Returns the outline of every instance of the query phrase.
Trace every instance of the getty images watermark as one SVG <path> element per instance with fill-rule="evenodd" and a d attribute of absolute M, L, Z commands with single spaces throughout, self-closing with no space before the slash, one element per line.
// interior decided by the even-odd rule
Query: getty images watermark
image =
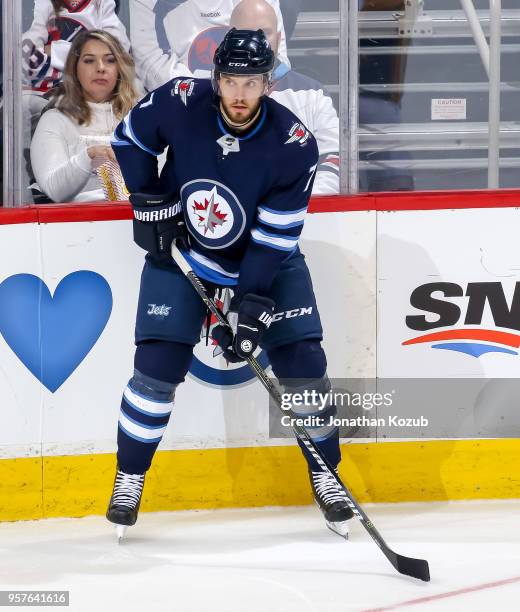
<path fill-rule="evenodd" d="M 412 417 L 407 417 L 396 414 L 386 414 L 382 416 L 369 416 L 367 413 L 375 409 L 388 409 L 393 406 L 395 395 L 395 390 L 382 393 L 378 392 L 357 392 L 330 390 L 326 392 L 321 392 L 314 390 L 306 390 L 302 392 L 282 393 L 281 409 L 289 413 L 281 416 L 280 420 L 282 427 L 292 427 L 296 425 L 313 428 L 319 427 L 334 426 L 342 428 L 353 428 L 369 427 L 424 428 L 429 425 L 429 419 L 423 415 Z M 350 415 L 342 415 L 342 409 L 356 409 L 364 411 L 360 414 Z M 335 406 L 337 410 L 332 412 L 328 410 L 331 406 Z"/>
<path fill-rule="evenodd" d="M 323 381 L 300 379 L 285 380 L 280 383 L 273 379 L 282 397 L 282 409 L 272 400 L 269 407 L 269 437 L 273 439 L 293 438 L 293 425 L 302 425 L 318 435 L 317 429 L 328 425 L 339 426 L 340 438 L 381 440 L 402 439 L 453 439 L 520 438 L 520 412 L 517 407 L 520 394 L 520 377 L 509 379 L 451 378 L 330 378 L 330 387 Z"/>
<path fill-rule="evenodd" d="M 332 388 L 328 390 L 305 389 L 305 382 L 301 380 L 294 381 L 293 390 L 289 391 L 287 386 L 281 389 L 281 413 L 273 402 L 270 403 L 269 434 L 270 438 L 281 438 L 292 437 L 293 427 L 302 426 L 312 430 L 318 428 L 339 427 L 341 437 L 370 437 L 377 431 L 385 437 L 402 437 L 403 431 L 420 433 L 415 435 L 422 437 L 429 424 L 429 419 L 423 414 L 402 414 L 396 402 L 396 390 L 388 387 L 382 392 L 378 391 L 374 380 L 332 380 Z"/>

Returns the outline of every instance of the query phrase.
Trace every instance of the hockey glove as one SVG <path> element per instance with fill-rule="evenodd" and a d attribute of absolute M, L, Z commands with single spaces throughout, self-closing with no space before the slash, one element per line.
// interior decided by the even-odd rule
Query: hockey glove
<path fill-rule="evenodd" d="M 132 205 L 134 214 L 133 226 L 134 240 L 140 247 L 147 251 L 155 259 L 164 262 L 171 261 L 171 245 L 174 239 L 182 250 L 189 250 L 189 238 L 185 224 L 180 201 L 175 202 L 173 197 L 167 194 L 159 195 L 140 193 L 130 194 L 130 201 Z"/>
<path fill-rule="evenodd" d="M 244 360 L 253 355 L 259 344 L 264 333 L 269 327 L 272 321 L 274 306 L 274 302 L 268 298 L 249 293 L 244 296 L 237 307 L 232 299 L 227 317 L 232 329 L 219 325 L 212 331 L 212 336 L 222 350 L 224 356 L 228 362 L 237 363 Z"/>

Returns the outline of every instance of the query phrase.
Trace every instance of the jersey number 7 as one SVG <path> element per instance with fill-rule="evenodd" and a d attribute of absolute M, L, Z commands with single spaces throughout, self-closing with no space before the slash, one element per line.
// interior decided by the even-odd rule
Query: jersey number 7
<path fill-rule="evenodd" d="M 309 172 L 310 176 L 308 181 L 304 190 L 304 193 L 308 191 L 316 170 L 317 168 L 317 164 L 314 164 L 309 170 Z"/>

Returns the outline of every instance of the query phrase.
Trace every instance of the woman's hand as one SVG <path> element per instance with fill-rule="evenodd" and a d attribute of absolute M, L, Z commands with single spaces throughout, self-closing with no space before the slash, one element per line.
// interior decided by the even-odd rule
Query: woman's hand
<path fill-rule="evenodd" d="M 94 145 L 87 148 L 87 153 L 92 160 L 96 159 L 102 162 L 108 160 L 116 162 L 116 158 L 113 151 L 112 147 L 107 145 Z"/>

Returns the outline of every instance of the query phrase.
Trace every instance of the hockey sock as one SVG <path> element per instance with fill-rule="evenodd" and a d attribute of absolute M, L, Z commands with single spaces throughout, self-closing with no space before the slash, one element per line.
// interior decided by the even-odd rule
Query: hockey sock
<path fill-rule="evenodd" d="M 330 421 L 336 416 L 336 407 L 331 401 L 329 393 L 331 386 L 326 374 L 323 378 L 316 380 L 297 381 L 303 384 L 296 386 L 292 385 L 285 385 L 285 392 L 297 397 L 308 398 L 303 403 L 293 404 L 291 411 L 294 417 L 301 418 L 311 417 L 312 425 L 305 426 L 310 436 L 324 456 L 335 469 L 341 460 L 339 444 L 339 427 Z M 298 438 L 298 443 L 307 461 L 311 471 L 321 471 L 320 467 L 303 443 Z"/>
<path fill-rule="evenodd" d="M 122 398 L 117 438 L 118 448 L 117 458 L 119 467 L 123 472 L 131 474 L 142 474 L 149 469 L 152 459 L 166 429 L 173 406 L 174 393 L 177 385 L 157 380 L 144 375 L 135 369 L 133 378 L 129 381 Z"/>
<path fill-rule="evenodd" d="M 316 439 L 312 436 L 314 441 L 325 458 L 326 458 L 333 468 L 336 468 L 341 460 L 341 456 L 339 444 L 339 430 L 337 426 L 334 431 L 325 439 Z M 322 469 L 309 452 L 302 442 L 298 438 L 298 443 L 308 464 L 309 470 L 314 472 L 323 470 Z"/>
<path fill-rule="evenodd" d="M 339 432 L 338 427 L 328 423 L 336 414 L 336 408 L 331 399 L 329 392 L 331 388 L 330 382 L 326 374 L 327 364 L 325 354 L 318 339 L 309 339 L 271 349 L 268 354 L 274 372 L 287 393 L 294 394 L 303 394 L 307 391 L 307 397 L 317 398 L 317 402 L 309 402 L 305 405 L 293 406 L 292 411 L 295 417 L 302 417 L 315 416 L 320 425 L 313 427 L 306 427 L 310 435 L 328 461 L 335 467 L 339 464 L 341 457 L 339 443 Z M 304 445 L 298 440 L 299 444 L 311 470 L 316 471 L 322 470 Z"/>

